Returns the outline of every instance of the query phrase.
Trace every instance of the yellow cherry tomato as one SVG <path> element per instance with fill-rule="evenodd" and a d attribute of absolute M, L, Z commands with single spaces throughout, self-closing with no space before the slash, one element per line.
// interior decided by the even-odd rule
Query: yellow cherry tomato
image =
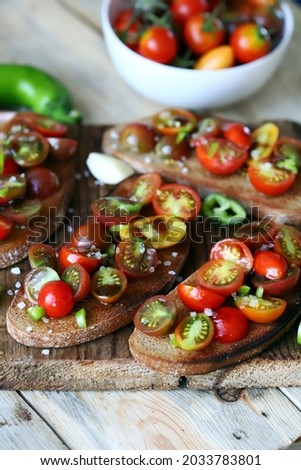
<path fill-rule="evenodd" d="M 223 45 L 214 48 L 209 51 L 201 56 L 196 62 L 194 66 L 195 69 L 208 70 L 213 70 L 226 68 L 233 67 L 235 59 L 233 50 L 230 45 Z"/>
<path fill-rule="evenodd" d="M 279 129 L 277 125 L 271 122 L 267 122 L 254 130 L 251 136 L 253 144 L 250 154 L 251 158 L 256 161 L 265 159 L 270 156 L 279 136 Z"/>

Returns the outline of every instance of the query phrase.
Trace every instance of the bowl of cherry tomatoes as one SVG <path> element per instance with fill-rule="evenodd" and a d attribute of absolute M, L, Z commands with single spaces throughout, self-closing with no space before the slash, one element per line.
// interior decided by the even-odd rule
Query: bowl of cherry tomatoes
<path fill-rule="evenodd" d="M 102 27 L 107 51 L 118 73 L 128 85 L 142 95 L 162 105 L 195 109 L 212 109 L 233 104 L 249 97 L 263 87 L 273 75 L 284 57 L 294 31 L 294 19 L 290 7 L 279 0 L 247 0 L 243 2 L 236 0 L 221 1 L 217 0 L 144 0 L 103 0 L 101 11 Z"/>

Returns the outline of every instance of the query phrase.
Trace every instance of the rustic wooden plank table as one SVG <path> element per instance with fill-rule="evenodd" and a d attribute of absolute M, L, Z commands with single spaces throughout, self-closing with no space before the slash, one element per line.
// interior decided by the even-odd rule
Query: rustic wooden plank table
<path fill-rule="evenodd" d="M 205 449 L 279 449 L 286 448 L 301 436 L 301 387 L 287 388 L 255 388 L 238 391 L 218 392 L 189 390 L 157 391 L 84 391 L 80 392 L 46 391 L 0 391 L 0 449 Z M 48 71 L 68 85 L 84 115 L 84 123 L 89 124 L 115 123 L 148 115 L 160 109 L 160 105 L 147 100 L 128 88 L 115 72 L 109 60 L 104 46 L 99 18 L 101 0 L 53 0 L 49 3 L 36 0 L 11 0 L 0 2 L 1 27 L 0 32 L 1 62 L 29 63 Z M 231 108 L 216 111 L 229 117 L 245 120 L 282 118 L 300 121 L 301 98 L 300 89 L 301 65 L 300 55 L 301 33 L 301 9 L 292 4 L 296 25 L 293 40 L 280 68 L 269 83 L 256 96 Z"/>

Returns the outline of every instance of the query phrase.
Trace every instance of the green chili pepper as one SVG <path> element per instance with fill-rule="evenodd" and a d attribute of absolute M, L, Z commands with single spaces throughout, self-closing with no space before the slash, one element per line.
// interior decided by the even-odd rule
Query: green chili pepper
<path fill-rule="evenodd" d="M 30 65 L 14 64 L 0 64 L 0 108 L 5 109 L 13 109 L 28 108 L 37 113 L 45 115 L 54 120 L 68 124 L 72 124 L 78 122 L 81 118 L 80 112 L 72 107 L 72 98 L 67 88 L 59 81 L 45 72 Z"/>
<path fill-rule="evenodd" d="M 246 211 L 242 205 L 235 200 L 227 197 L 222 194 L 218 193 L 213 193 L 203 198 L 202 211 L 204 216 L 216 218 L 223 225 L 234 224 L 243 221 L 246 217 Z"/>

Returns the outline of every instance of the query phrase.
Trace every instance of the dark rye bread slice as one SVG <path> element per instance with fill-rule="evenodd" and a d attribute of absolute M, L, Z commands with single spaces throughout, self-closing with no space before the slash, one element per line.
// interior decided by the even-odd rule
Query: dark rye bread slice
<path fill-rule="evenodd" d="M 238 342 L 228 343 L 221 343 L 214 341 L 207 347 L 200 351 L 190 352 L 184 351 L 171 345 L 168 336 L 160 337 L 154 337 L 148 336 L 135 329 L 130 338 L 129 343 L 130 350 L 135 359 L 143 365 L 158 372 L 177 376 L 196 375 L 205 374 L 246 360 L 261 352 L 276 342 L 288 331 L 301 315 L 301 287 L 299 282 L 298 290 L 286 298 L 288 302 L 288 306 L 285 313 L 276 321 L 266 324 L 262 324 L 250 322 L 250 328 L 247 336 Z M 176 288 L 167 295 L 175 301 L 177 308 L 179 320 L 189 313 L 189 311 L 178 298 Z M 192 285 L 197 285 L 195 272 L 183 282 Z"/>
<path fill-rule="evenodd" d="M 46 242 L 61 221 L 61 218 L 65 215 L 71 199 L 75 181 L 74 179 L 75 167 L 73 159 L 65 161 L 57 161 L 49 159 L 45 165 L 56 173 L 60 182 L 60 186 L 57 192 L 51 196 L 42 200 L 42 209 L 40 214 L 32 219 L 28 225 L 24 226 L 15 225 L 6 240 L 0 242 L 0 269 L 8 267 L 26 258 L 28 250 L 31 244 L 39 242 Z"/>
<path fill-rule="evenodd" d="M 184 241 L 175 246 L 159 250 L 158 255 L 160 261 L 154 273 L 146 278 L 138 280 L 129 280 L 127 288 L 121 299 L 114 304 L 103 304 L 91 295 L 81 302 L 77 303 L 73 312 L 62 318 L 47 320 L 47 324 L 42 320 L 35 322 L 31 321 L 26 311 L 30 303 L 25 297 L 23 289 L 18 292 L 7 311 L 6 318 L 8 333 L 17 341 L 27 346 L 40 348 L 57 347 L 66 347 L 90 341 L 113 332 L 131 323 L 134 313 L 139 305 L 149 297 L 161 292 L 167 293 L 172 287 L 178 274 L 184 263 L 189 251 L 189 236 Z M 79 328 L 76 323 L 74 313 L 83 307 L 87 312 L 87 328 Z"/>
<path fill-rule="evenodd" d="M 212 175 L 204 169 L 193 154 L 184 162 L 165 160 L 154 153 L 140 154 L 130 151 L 126 148 L 122 147 L 118 139 L 118 135 L 124 124 L 109 128 L 104 134 L 102 143 L 103 151 L 127 162 L 139 173 L 155 171 L 168 180 L 187 185 L 196 188 L 200 195 L 204 196 L 212 192 L 220 192 L 241 202 L 248 212 L 256 218 L 263 218 L 267 216 L 275 218 L 277 222 L 301 225 L 301 175 L 300 171 L 292 188 L 282 195 L 271 197 L 261 194 L 251 185 L 245 174 L 241 171 L 231 175 L 224 176 Z M 301 139 L 301 124 L 289 121 L 272 121 L 279 126 L 281 136 L 288 136 Z M 249 124 L 252 129 L 257 128 L 260 124 Z M 151 118 L 147 118 L 140 121 L 151 122 Z"/>

